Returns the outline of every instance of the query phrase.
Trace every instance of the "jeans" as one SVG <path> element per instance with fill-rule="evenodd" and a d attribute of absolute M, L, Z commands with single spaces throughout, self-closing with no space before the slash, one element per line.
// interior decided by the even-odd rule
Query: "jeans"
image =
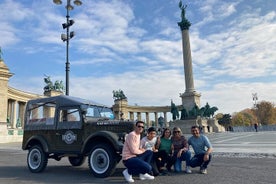
<path fill-rule="evenodd" d="M 190 160 L 189 164 L 191 167 L 195 167 L 200 166 L 200 169 L 206 169 L 212 158 L 212 156 L 213 155 L 209 154 L 209 159 L 208 161 L 204 161 L 203 159 L 205 154 L 204 153 L 202 154 L 193 155 L 195 156 Z"/>
<path fill-rule="evenodd" d="M 136 156 L 138 157 L 133 157 L 129 159 L 123 161 L 124 164 L 128 170 L 128 172 L 130 175 L 137 174 L 141 174 L 150 173 L 152 170 L 152 166 L 151 168 L 150 162 L 152 158 L 153 152 L 149 150 L 148 150 L 143 153 L 139 155 Z"/>
<path fill-rule="evenodd" d="M 158 168 L 159 169 L 165 166 L 165 164 L 167 168 L 169 171 L 171 167 L 175 162 L 176 158 L 175 158 L 167 153 L 165 150 L 159 150 L 156 154 L 156 164 Z"/>
<path fill-rule="evenodd" d="M 188 151 L 182 153 L 181 156 L 182 157 L 177 158 L 177 153 L 174 154 L 174 157 L 176 157 L 176 160 L 174 164 L 174 171 L 177 172 L 181 172 L 182 170 L 182 161 L 186 161 L 186 166 L 190 166 L 191 153 L 188 149 Z"/>

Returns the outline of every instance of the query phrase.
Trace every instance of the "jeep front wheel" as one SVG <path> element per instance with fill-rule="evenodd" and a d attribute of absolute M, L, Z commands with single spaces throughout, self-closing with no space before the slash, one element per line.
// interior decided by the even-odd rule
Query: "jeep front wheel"
<path fill-rule="evenodd" d="M 88 164 L 91 171 L 94 176 L 97 177 L 102 178 L 107 177 L 113 174 L 115 170 L 116 166 L 116 157 L 114 150 L 109 148 L 111 147 L 106 144 L 98 144 L 93 147 L 89 155 Z"/>
<path fill-rule="evenodd" d="M 42 148 L 39 146 L 38 145 L 31 147 L 29 150 L 27 158 L 27 162 L 29 170 L 34 173 L 38 173 L 43 171 L 47 165 L 48 161 L 48 159 Z"/>

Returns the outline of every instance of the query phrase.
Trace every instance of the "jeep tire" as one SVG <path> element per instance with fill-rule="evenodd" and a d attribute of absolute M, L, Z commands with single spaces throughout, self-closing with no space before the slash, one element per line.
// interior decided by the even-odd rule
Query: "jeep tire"
<path fill-rule="evenodd" d="M 117 164 L 115 151 L 109 146 L 107 144 L 103 143 L 99 143 L 99 144 L 93 146 L 90 152 L 88 162 L 89 167 L 91 171 L 94 176 L 100 178 L 104 178 L 112 175 L 114 172 Z"/>
<path fill-rule="evenodd" d="M 34 173 L 38 173 L 43 171 L 46 167 L 48 162 L 48 159 L 46 155 L 41 147 L 37 145 L 34 146 L 29 149 L 29 150 L 27 158 L 27 162 L 29 170 Z"/>

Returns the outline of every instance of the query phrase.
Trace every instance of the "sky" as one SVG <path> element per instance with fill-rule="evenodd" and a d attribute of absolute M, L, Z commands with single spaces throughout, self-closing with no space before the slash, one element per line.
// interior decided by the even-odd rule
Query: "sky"
<path fill-rule="evenodd" d="M 70 18 L 76 22 L 69 29 L 75 32 L 75 36 L 70 40 L 69 51 L 70 70 L 69 87 L 69 95 L 92 100 L 111 106 L 114 102 L 112 91 L 121 89 L 127 97 L 129 105 L 152 106 L 163 106 L 170 105 L 171 99 L 177 106 L 182 104 L 179 94 L 185 92 L 184 68 L 183 63 L 181 31 L 177 24 L 181 19 L 181 11 L 178 6 L 179 0 L 82 0 L 83 4 L 75 7 L 70 13 Z M 189 30 L 193 70 L 194 85 L 197 92 L 201 94 L 201 107 L 207 103 L 211 106 L 215 106 L 219 109 L 216 113 L 232 114 L 247 108 L 252 108 L 254 103 L 252 94 L 257 92 L 258 102 L 263 101 L 276 102 L 276 0 L 183 0 L 183 4 L 187 5 L 186 12 L 186 17 L 192 24 Z M 43 94 L 44 77 L 49 75 L 53 82 L 60 80 L 65 81 L 66 43 L 61 40 L 60 35 L 66 31 L 61 26 L 66 20 L 65 0 L 62 5 L 55 5 L 52 0 L 0 0 L 0 46 L 2 50 L 2 57 L 13 75 L 9 81 L 9 86 L 20 90 L 37 94 Z"/>

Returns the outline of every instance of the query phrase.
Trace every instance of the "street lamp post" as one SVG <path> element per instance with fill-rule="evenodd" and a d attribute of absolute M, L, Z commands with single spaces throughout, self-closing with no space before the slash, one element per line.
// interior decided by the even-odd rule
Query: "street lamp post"
<path fill-rule="evenodd" d="M 258 98 L 257 93 L 252 93 L 252 96 L 254 104 L 254 108 L 257 109 L 257 102 Z"/>
<path fill-rule="evenodd" d="M 74 7 L 71 4 L 71 0 L 67 0 L 67 3 L 65 7 L 66 9 L 66 23 L 63 23 L 62 25 L 63 29 L 66 29 L 66 34 L 62 33 L 61 36 L 62 41 L 65 42 L 66 42 L 66 57 L 65 70 L 66 74 L 65 83 L 65 94 L 68 95 L 69 95 L 69 73 L 70 69 L 69 54 L 69 40 L 74 37 L 75 33 L 72 31 L 73 32 L 69 32 L 69 28 L 74 24 L 74 21 L 71 19 L 70 21 L 70 11 L 73 10 Z M 74 4 L 77 6 L 79 6 L 83 3 L 79 0 L 74 0 Z M 61 5 L 62 3 L 62 1 L 60 0 L 53 0 L 54 3 L 58 5 Z"/>

